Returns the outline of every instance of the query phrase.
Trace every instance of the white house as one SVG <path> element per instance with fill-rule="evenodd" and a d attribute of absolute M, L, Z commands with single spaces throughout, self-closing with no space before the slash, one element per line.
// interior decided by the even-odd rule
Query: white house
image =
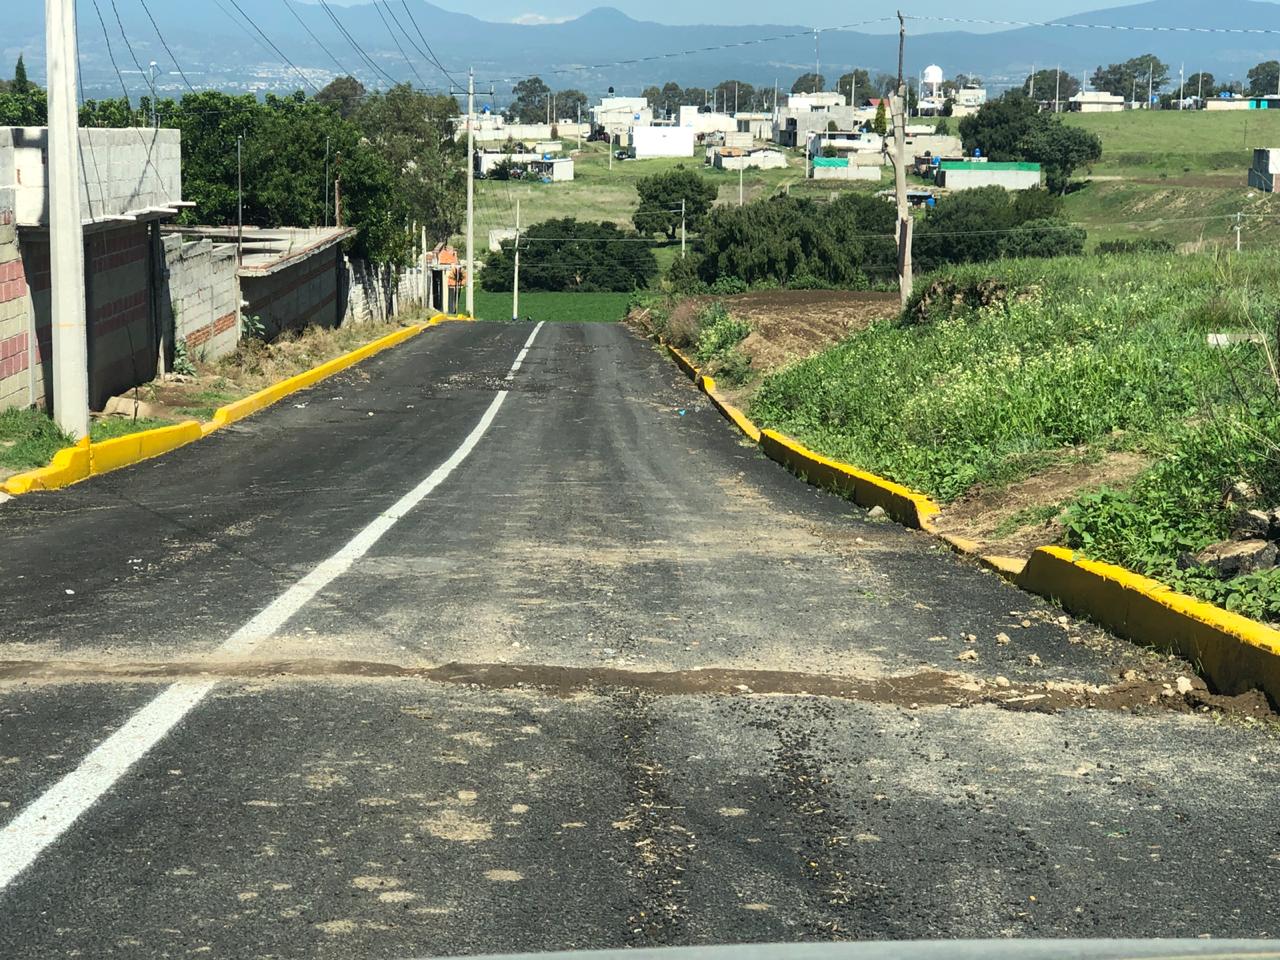
<path fill-rule="evenodd" d="M 653 121 L 652 109 L 644 97 L 607 97 L 598 105 L 591 107 L 591 118 L 593 130 L 602 130 L 611 136 L 623 136 L 634 126 L 650 126 Z"/>
<path fill-rule="evenodd" d="M 1068 106 L 1071 111 L 1086 113 L 1119 112 L 1125 110 L 1125 98 L 1119 95 L 1115 95 L 1102 91 L 1081 91 L 1068 100 Z"/>
<path fill-rule="evenodd" d="M 633 159 L 647 159 L 663 157 L 694 157 L 696 137 L 694 129 L 690 127 L 660 126 L 636 126 L 630 129 L 629 153 Z"/>

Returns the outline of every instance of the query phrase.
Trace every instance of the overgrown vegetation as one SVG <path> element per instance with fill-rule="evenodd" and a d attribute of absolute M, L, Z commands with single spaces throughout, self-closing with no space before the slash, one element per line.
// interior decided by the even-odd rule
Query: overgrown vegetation
<path fill-rule="evenodd" d="M 646 287 L 657 274 L 658 268 L 653 252 L 637 235 L 624 232 L 612 223 L 591 223 L 565 218 L 532 225 L 520 239 L 521 289 L 539 291 L 630 291 Z M 492 292 L 510 292 L 514 283 L 515 241 L 505 240 L 498 251 L 490 254 L 479 280 L 485 289 Z"/>
<path fill-rule="evenodd" d="M 1236 512 L 1246 505 L 1270 510 L 1280 503 L 1280 391 L 1267 360 L 1275 355 L 1280 269 L 1267 255 L 1228 258 L 1133 255 L 1118 257 L 1005 262 L 997 279 L 986 266 L 951 268 L 917 294 L 901 320 L 880 324 L 827 351 L 764 380 L 750 407 L 756 421 L 794 435 L 816 449 L 949 501 L 980 484 L 1003 485 L 1066 453 L 1123 448 L 1145 453 L 1155 462 L 1129 489 L 1087 495 L 1066 509 L 1067 542 L 1095 557 L 1119 563 L 1252 616 L 1280 619 L 1280 568 L 1222 581 L 1184 557 L 1228 536 Z M 1266 341 L 1210 347 L 1209 333 L 1249 333 Z M 1232 488 L 1249 490 L 1248 500 L 1228 495 Z"/>

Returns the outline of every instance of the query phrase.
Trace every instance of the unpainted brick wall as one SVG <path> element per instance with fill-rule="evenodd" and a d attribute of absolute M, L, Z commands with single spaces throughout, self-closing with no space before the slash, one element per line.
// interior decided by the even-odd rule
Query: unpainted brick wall
<path fill-rule="evenodd" d="M 0 409 L 28 405 L 31 401 L 31 367 L 34 351 L 30 307 L 24 268 L 17 241 L 12 202 L 4 202 L 12 194 L 0 194 Z"/>
<path fill-rule="evenodd" d="M 241 298 L 248 305 L 243 308 L 244 316 L 254 318 L 263 325 L 268 336 L 273 337 L 284 331 L 297 330 L 309 326 L 334 327 L 339 325 L 342 315 L 339 302 L 344 259 L 341 249 L 335 246 L 265 276 L 246 274 L 241 276 Z"/>

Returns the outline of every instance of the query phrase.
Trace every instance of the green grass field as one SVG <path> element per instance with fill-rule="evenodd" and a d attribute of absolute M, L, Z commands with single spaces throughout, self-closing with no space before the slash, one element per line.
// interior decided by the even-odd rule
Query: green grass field
<path fill-rule="evenodd" d="M 575 181 L 548 184 L 511 181 L 479 180 L 476 184 L 476 243 L 482 249 L 487 249 L 489 230 L 514 227 L 516 198 L 520 200 L 522 224 L 528 225 L 551 219 L 571 217 L 586 221 L 605 221 L 628 225 L 639 202 L 635 187 L 638 179 L 683 165 L 697 171 L 719 186 L 719 203 L 737 203 L 739 180 L 737 172 L 719 171 L 704 165 L 700 154 L 691 158 L 615 161 L 610 170 L 606 144 L 589 143 L 575 157 Z M 789 157 L 789 166 L 785 169 L 762 171 L 746 171 L 743 180 L 745 198 L 749 201 L 778 191 L 790 183 L 804 181 L 803 159 L 797 154 Z"/>
<path fill-rule="evenodd" d="M 529 292 L 520 294 L 520 319 L 554 322 L 615 322 L 624 317 L 631 294 L 624 292 L 573 293 L 569 292 Z M 476 289 L 476 318 L 483 321 L 510 321 L 512 317 L 512 295 L 508 293 L 494 293 Z"/>
<path fill-rule="evenodd" d="M 1243 212 L 1242 244 L 1246 250 L 1270 246 L 1280 241 L 1280 221 L 1275 220 L 1275 197 L 1248 188 L 1247 173 L 1254 147 L 1280 146 L 1280 111 L 1137 111 L 1107 114 L 1065 114 L 1065 122 L 1099 134 L 1103 142 L 1103 159 L 1092 168 L 1089 181 L 1066 197 L 1065 215 L 1088 228 L 1090 247 L 1101 240 L 1155 236 L 1178 244 L 1235 245 L 1235 214 Z"/>

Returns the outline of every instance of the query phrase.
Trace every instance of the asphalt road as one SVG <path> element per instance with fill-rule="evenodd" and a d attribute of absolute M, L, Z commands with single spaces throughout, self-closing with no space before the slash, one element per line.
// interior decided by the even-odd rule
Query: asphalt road
<path fill-rule="evenodd" d="M 393 957 L 670 944 L 941 937 L 1280 936 L 1280 739 L 1256 703 L 1174 692 L 1190 668 L 1109 638 L 916 535 L 802 484 L 743 444 L 668 361 L 619 325 L 546 325 L 535 332 L 529 325 L 445 325 L 192 447 L 82 485 L 0 504 L 0 957 Z"/>

